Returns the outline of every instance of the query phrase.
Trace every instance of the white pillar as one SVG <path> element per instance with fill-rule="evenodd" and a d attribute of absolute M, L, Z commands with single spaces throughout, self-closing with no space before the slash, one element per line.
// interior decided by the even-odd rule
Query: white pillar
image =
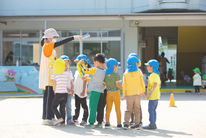
<path fill-rule="evenodd" d="M 137 55 L 138 53 L 140 60 L 142 57 L 142 50 L 139 45 L 139 43 L 141 39 L 140 37 L 141 37 L 139 32 L 140 30 L 138 26 L 137 28 Z"/>
<path fill-rule="evenodd" d="M 41 41 L 42 36 L 43 38 L 43 34 L 42 30 L 39 31 L 40 35 L 39 33 L 39 41 L 40 39 L 39 44 L 39 48 L 40 46 L 39 51 L 40 55 L 39 53 L 40 56 L 39 61 L 39 66 L 41 62 L 41 54 L 42 50 Z"/>
<path fill-rule="evenodd" d="M 79 43 L 80 43 L 80 54 L 83 54 L 83 41 L 81 39 Z M 82 30 L 80 30 L 80 35 L 82 35 Z"/>
<path fill-rule="evenodd" d="M 125 21 L 124 17 L 122 17 L 122 21 L 121 34 L 121 60 L 122 70 L 124 73 L 125 69 Z"/>
<path fill-rule="evenodd" d="M 47 28 L 47 20 L 45 20 L 44 23 L 44 30 L 48 29 Z"/>
<path fill-rule="evenodd" d="M 127 62 L 127 58 L 130 53 L 138 53 L 138 33 L 137 28 L 136 26 L 132 26 L 130 25 L 130 21 L 125 21 L 125 45 L 126 46 L 125 51 L 125 63 Z"/>

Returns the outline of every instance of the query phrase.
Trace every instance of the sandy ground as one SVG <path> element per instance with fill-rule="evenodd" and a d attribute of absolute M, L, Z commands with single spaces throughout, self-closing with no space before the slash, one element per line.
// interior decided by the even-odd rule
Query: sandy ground
<path fill-rule="evenodd" d="M 197 95 L 193 94 L 174 94 L 176 107 L 169 107 L 169 102 L 170 94 L 162 94 L 161 99 L 158 106 L 157 113 L 157 123 L 158 129 L 153 131 L 143 130 L 128 130 L 106 129 L 88 129 L 77 126 L 68 126 L 62 127 L 47 126 L 41 125 L 42 105 L 42 98 L 11 98 L 7 99 L 1 98 L 0 101 L 0 138 L 64 138 L 99 137 L 117 137 L 115 136 L 124 137 L 161 137 L 165 138 L 170 137 L 185 137 L 206 138 L 206 94 L 201 94 Z M 142 99 L 141 104 L 143 112 L 143 124 L 146 125 L 149 123 L 148 118 L 147 105 L 148 107 L 148 101 Z M 116 125 L 116 115 L 113 107 L 111 115 L 111 124 Z M 126 106 L 125 101 L 121 102 L 122 118 L 122 122 L 124 118 L 124 113 Z M 72 107 L 74 112 L 74 99 L 72 99 Z M 81 122 L 82 113 L 79 119 Z"/>

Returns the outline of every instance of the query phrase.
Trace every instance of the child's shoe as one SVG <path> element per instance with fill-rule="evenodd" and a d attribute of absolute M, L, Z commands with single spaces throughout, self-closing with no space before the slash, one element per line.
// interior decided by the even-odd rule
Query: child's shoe
<path fill-rule="evenodd" d="M 65 121 L 61 118 L 53 122 L 54 127 L 55 126 Z"/>
<path fill-rule="evenodd" d="M 143 123 L 142 124 L 142 120 L 139 124 L 140 127 L 142 127 Z"/>
<path fill-rule="evenodd" d="M 130 123 L 130 127 L 131 126 L 135 124 L 132 120 Z"/>
<path fill-rule="evenodd" d="M 51 120 L 45 119 L 47 120 L 43 120 L 42 125 L 54 126 L 53 125 L 53 120 Z"/>
<path fill-rule="evenodd" d="M 60 123 L 60 126 L 66 126 L 65 122 L 61 122 L 63 123 Z"/>
<path fill-rule="evenodd" d="M 89 125 L 85 125 L 84 127 L 90 129 L 94 129 L 95 128 L 94 124 L 87 124 Z"/>
<path fill-rule="evenodd" d="M 122 127 L 122 124 L 118 124 L 117 127 L 119 129 L 123 128 Z"/>
<path fill-rule="evenodd" d="M 63 122 L 56 125 L 57 126 L 62 126 L 62 127 L 66 126 L 65 123 L 66 122 Z"/>
<path fill-rule="evenodd" d="M 49 125 L 49 121 L 50 120 L 46 119 L 42 121 L 42 125 Z"/>
<path fill-rule="evenodd" d="M 82 120 L 83 121 L 79 124 L 82 126 L 86 125 L 88 123 L 86 121 Z"/>
<path fill-rule="evenodd" d="M 73 120 L 69 120 L 67 123 L 67 125 L 75 125 L 75 122 Z"/>
<path fill-rule="evenodd" d="M 146 129 L 153 130 L 157 129 L 156 125 L 153 125 L 151 124 L 142 128 Z"/>
<path fill-rule="evenodd" d="M 95 125 L 95 128 L 103 128 L 102 122 L 101 124 L 99 123 Z"/>
<path fill-rule="evenodd" d="M 107 122 L 106 121 L 105 128 L 110 128 L 110 124 L 111 123 Z"/>
<path fill-rule="evenodd" d="M 130 127 L 130 128 L 139 130 L 140 129 L 140 125 L 139 124 L 135 124 Z"/>
<path fill-rule="evenodd" d="M 129 126 L 125 124 L 123 128 L 123 129 L 128 130 L 129 128 Z"/>
<path fill-rule="evenodd" d="M 73 120 L 74 123 L 77 124 L 79 123 L 78 120 Z"/>

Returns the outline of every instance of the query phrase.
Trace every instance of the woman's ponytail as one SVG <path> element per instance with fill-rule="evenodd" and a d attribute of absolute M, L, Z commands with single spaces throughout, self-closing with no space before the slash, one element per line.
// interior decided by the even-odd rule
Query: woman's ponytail
<path fill-rule="evenodd" d="M 44 42 L 45 44 L 45 39 L 43 37 L 40 42 L 40 43 L 43 48 Z"/>

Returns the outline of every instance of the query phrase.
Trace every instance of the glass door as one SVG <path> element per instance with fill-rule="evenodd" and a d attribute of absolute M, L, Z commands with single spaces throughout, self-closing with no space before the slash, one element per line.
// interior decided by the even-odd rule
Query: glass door
<path fill-rule="evenodd" d="M 176 74 L 177 52 L 177 40 L 176 38 L 168 37 L 163 37 L 159 36 L 158 39 L 158 51 L 160 66 L 161 79 L 163 83 L 172 83 L 172 82 L 176 83 Z"/>

